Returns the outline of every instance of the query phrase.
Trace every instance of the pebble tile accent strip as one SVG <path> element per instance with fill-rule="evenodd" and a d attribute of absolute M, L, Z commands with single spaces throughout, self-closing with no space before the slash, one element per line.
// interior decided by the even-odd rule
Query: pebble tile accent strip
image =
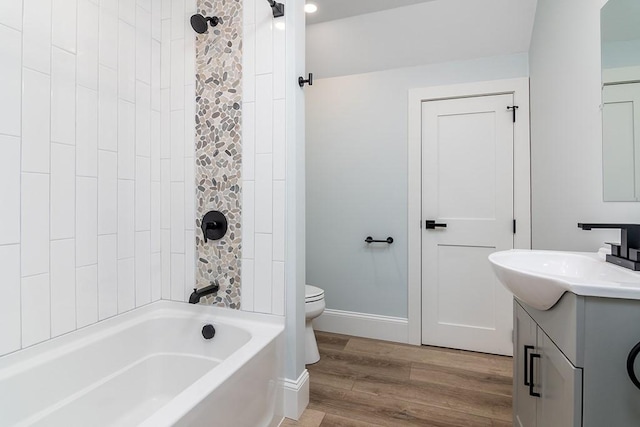
<path fill-rule="evenodd" d="M 199 289 L 217 280 L 220 286 L 217 295 L 208 296 L 206 303 L 236 309 L 240 309 L 241 245 L 241 141 L 242 15 L 242 0 L 198 0 L 198 12 L 205 16 L 218 16 L 220 23 L 206 33 L 197 35 L 196 44 L 196 159 L 196 231 L 197 259 L 196 285 Z M 228 232 L 221 240 L 205 243 L 200 230 L 202 216 L 210 210 L 218 210 L 226 215 L 228 222 Z"/>

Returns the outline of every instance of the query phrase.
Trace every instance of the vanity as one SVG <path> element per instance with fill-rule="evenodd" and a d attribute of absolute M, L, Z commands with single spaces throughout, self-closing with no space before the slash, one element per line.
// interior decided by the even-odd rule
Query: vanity
<path fill-rule="evenodd" d="M 632 270 L 640 269 L 640 229 L 627 229 L 612 246 L 612 251 L 607 257 L 592 253 L 541 251 L 510 251 L 494 253 L 489 257 L 498 278 L 515 296 L 513 303 L 514 333 L 513 425 L 517 427 L 640 427 L 640 272 Z M 602 161 L 601 202 L 611 202 L 598 211 L 585 202 L 585 218 L 575 218 L 576 223 L 582 219 L 604 218 L 618 222 L 628 221 L 636 224 L 578 224 L 584 230 L 614 227 L 624 229 L 638 224 L 637 204 L 640 200 L 640 3 L 636 0 L 604 0 L 600 15 L 602 91 Z M 548 6 L 539 13 L 557 16 L 560 8 L 552 8 Z M 561 239 L 538 239 L 543 244 L 559 246 Z M 568 14 L 557 19 L 568 21 Z"/>
<path fill-rule="evenodd" d="M 596 254 L 543 251 L 515 250 L 495 253 L 489 256 L 498 277 L 514 294 L 514 380 L 513 393 L 514 425 L 520 427 L 579 427 L 636 427 L 640 425 L 640 389 L 632 382 L 640 373 L 640 362 L 634 353 L 640 340 L 640 274 L 606 262 Z"/>

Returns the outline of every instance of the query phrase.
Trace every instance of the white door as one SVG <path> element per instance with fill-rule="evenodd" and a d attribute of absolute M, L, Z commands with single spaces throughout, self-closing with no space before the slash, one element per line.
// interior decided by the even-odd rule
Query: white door
<path fill-rule="evenodd" d="M 640 201 L 640 83 L 623 83 L 625 84 L 606 85 L 603 90 L 603 167 L 604 201 Z"/>
<path fill-rule="evenodd" d="M 512 354 L 512 295 L 497 281 L 487 258 L 492 252 L 513 249 L 513 152 L 514 126 L 512 112 L 506 108 L 513 105 L 513 94 L 496 95 L 423 102 L 422 109 L 422 344 L 508 355 Z M 435 221 L 436 228 L 425 228 L 425 220 Z"/>

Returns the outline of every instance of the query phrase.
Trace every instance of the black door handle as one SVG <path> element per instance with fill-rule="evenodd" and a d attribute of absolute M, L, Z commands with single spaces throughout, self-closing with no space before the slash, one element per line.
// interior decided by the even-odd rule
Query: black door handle
<path fill-rule="evenodd" d="M 437 227 L 444 228 L 448 227 L 446 223 L 436 223 L 435 220 L 426 220 L 425 223 L 425 228 L 428 229 L 434 229 Z"/>
<path fill-rule="evenodd" d="M 530 385 L 529 380 L 529 365 L 528 361 L 529 357 L 528 353 L 529 351 L 534 349 L 534 346 L 529 345 L 525 345 L 524 348 L 524 383 L 525 387 Z"/>
<path fill-rule="evenodd" d="M 529 356 L 529 395 L 535 397 L 541 397 L 540 393 L 534 392 L 534 358 L 538 358 L 539 359 L 541 358 L 540 354 L 530 353 Z"/>
<path fill-rule="evenodd" d="M 634 347 L 629 354 L 627 360 L 627 371 L 630 378 L 632 382 L 636 387 L 640 389 L 640 382 L 637 377 L 635 373 L 634 368 L 635 361 L 637 357 L 640 352 L 640 343 L 637 343 Z"/>

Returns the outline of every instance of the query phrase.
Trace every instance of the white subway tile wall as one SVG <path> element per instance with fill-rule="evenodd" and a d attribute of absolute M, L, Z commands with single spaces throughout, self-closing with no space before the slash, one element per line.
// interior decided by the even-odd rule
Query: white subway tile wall
<path fill-rule="evenodd" d="M 78 267 L 76 270 L 76 320 L 78 328 L 86 326 L 98 321 L 98 284 L 97 280 L 98 268 L 97 264 L 93 264 L 85 267 Z"/>
<path fill-rule="evenodd" d="M 22 110 L 22 172 L 30 172 L 49 173 L 50 163 L 50 122 L 51 118 L 50 109 L 50 103 L 48 99 L 43 100 L 41 95 L 51 93 L 51 79 L 49 75 L 23 68 Z M 6 104 L 13 101 L 3 97 L 3 101 L 0 105 Z M 18 118 L 18 127 L 21 122 Z"/>
<path fill-rule="evenodd" d="M 75 231 L 76 249 L 76 267 L 97 265 L 97 244 L 98 234 L 97 221 L 98 213 L 97 208 L 98 204 L 97 193 L 98 189 L 97 182 L 97 178 L 89 177 L 76 177 L 76 199 L 75 203 L 76 213 Z"/>
<path fill-rule="evenodd" d="M 22 66 L 28 68 L 48 74 L 50 72 L 51 58 L 50 52 L 51 46 L 51 21 L 52 5 L 50 0 L 24 0 L 24 15 L 30 18 L 25 20 L 23 28 L 23 55 Z M 20 2 L 5 1 L 3 4 Z"/>
<path fill-rule="evenodd" d="M 50 261 L 51 265 L 50 280 L 51 314 L 51 336 L 54 337 L 71 331 L 76 329 L 76 306 L 75 259 L 75 244 L 74 239 L 51 240 L 51 256 Z"/>
<path fill-rule="evenodd" d="M 195 247 L 194 208 L 183 204 L 194 203 L 193 148 L 195 36 L 187 21 L 196 8 L 193 1 L 175 0 L 1 0 L 0 5 L 0 263 L 0 355 L 9 353 L 162 298 L 183 299 L 194 282 Z"/>
<path fill-rule="evenodd" d="M 194 283 L 195 254 L 193 121 L 195 116 L 194 35 L 187 21 L 197 6 L 190 0 L 100 0 L 3 0 L 0 8 L 0 134 L 0 284 L 0 356 L 161 298 L 184 300 Z M 243 1 L 243 196 L 242 309 L 284 315 L 285 136 L 284 131 L 284 30 L 275 28 L 268 3 Z"/>
<path fill-rule="evenodd" d="M 56 143 L 51 143 L 51 162 L 50 185 L 51 198 L 50 203 L 50 236 L 51 240 L 65 239 L 73 239 L 75 235 L 75 147 Z"/>
<path fill-rule="evenodd" d="M 0 313 L 2 313 L 2 322 L 0 322 L 0 354 L 4 354 L 20 348 L 21 344 L 21 306 L 20 301 L 21 297 L 20 274 L 20 245 L 15 244 L 0 246 L 0 270 L 2 273 L 2 280 L 0 280 Z"/>
<path fill-rule="evenodd" d="M 20 177 L 21 173 L 20 168 L 20 162 L 15 160 L 20 159 L 20 138 L 12 136 L 0 135 L 0 183 L 12 183 L 12 185 L 0 185 L 0 219 L 0 245 L 16 244 L 20 242 Z"/>
<path fill-rule="evenodd" d="M 243 158 L 242 211 L 242 309 L 252 311 L 284 315 L 285 299 L 285 208 L 286 204 L 285 189 L 286 170 L 285 165 L 285 28 L 276 28 L 268 2 L 260 0 L 243 0 L 243 57 L 242 154 Z"/>
<path fill-rule="evenodd" d="M 0 133 L 7 135 L 21 136 L 21 97 L 22 69 L 21 65 L 22 55 L 22 36 L 21 32 L 0 24 L 0 56 L 3 60 L 0 63 L 0 91 L 3 95 L 3 102 L 0 103 Z M 16 2 L 15 0 L 10 0 L 9 3 Z"/>
<path fill-rule="evenodd" d="M 77 34 L 82 36 L 77 37 L 77 82 L 78 86 L 96 90 L 98 89 L 98 66 L 99 44 L 99 25 L 95 25 L 99 20 L 99 9 L 98 2 L 93 3 L 92 0 L 78 0 L 78 21 Z"/>
<path fill-rule="evenodd" d="M 77 100 L 76 119 L 76 176 L 97 177 L 98 132 L 98 92 L 78 85 L 76 96 Z"/>

